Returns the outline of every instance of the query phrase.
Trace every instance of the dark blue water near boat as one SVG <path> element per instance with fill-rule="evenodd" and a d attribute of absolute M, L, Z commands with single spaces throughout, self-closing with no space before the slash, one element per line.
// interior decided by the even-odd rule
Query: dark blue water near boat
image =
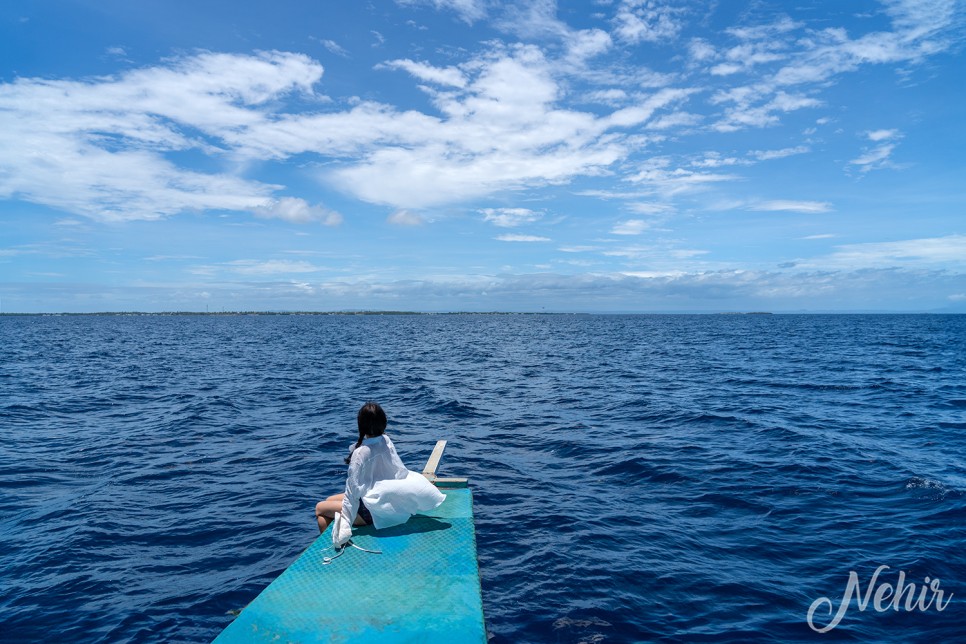
<path fill-rule="evenodd" d="M 208 642 L 315 538 L 314 501 L 341 490 L 356 409 L 367 399 L 379 400 L 390 414 L 390 433 L 408 466 L 419 469 L 437 437 L 450 440 L 442 473 L 470 476 L 474 490 L 484 607 L 492 642 L 955 641 L 966 635 L 966 316 L 545 316 L 539 315 L 291 316 L 116 316 L 0 317 L 0 639 L 7 641 Z M 837 608 L 853 570 L 864 592 L 881 564 L 880 580 L 896 585 L 899 570 L 912 582 L 940 579 L 945 610 L 860 610 L 855 600 L 836 628 L 820 636 L 805 623 L 811 602 L 826 595 Z M 831 619 L 824 608 L 815 614 L 819 627 Z"/>

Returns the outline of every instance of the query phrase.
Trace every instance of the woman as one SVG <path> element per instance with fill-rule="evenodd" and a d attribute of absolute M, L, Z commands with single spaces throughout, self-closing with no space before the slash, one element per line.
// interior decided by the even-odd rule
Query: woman
<path fill-rule="evenodd" d="M 439 506 L 446 497 L 420 474 L 408 470 L 403 464 L 385 430 L 387 423 L 386 414 L 376 402 L 366 402 L 357 414 L 358 438 L 347 459 L 349 469 L 344 493 L 331 496 L 316 505 L 316 515 L 320 532 L 324 532 L 334 520 L 333 545 L 339 547 L 350 539 L 352 526 L 371 525 L 380 529 L 404 523 L 415 513 L 429 511 Z"/>

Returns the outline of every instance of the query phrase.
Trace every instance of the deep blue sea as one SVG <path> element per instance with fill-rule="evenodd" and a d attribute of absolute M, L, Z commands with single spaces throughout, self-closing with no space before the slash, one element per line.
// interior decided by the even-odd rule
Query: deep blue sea
<path fill-rule="evenodd" d="M 378 400 L 390 416 L 389 432 L 408 467 L 420 470 L 437 438 L 449 441 L 441 473 L 471 477 L 485 617 L 492 644 L 527 642 L 964 641 L 966 622 L 966 316 L 912 315 L 264 315 L 160 316 L 0 316 L 0 640 L 12 642 L 208 642 L 317 537 L 313 504 L 344 487 L 346 449 L 355 436 L 355 413 L 365 400 Z M 899 574 L 945 606 L 894 610 L 883 593 L 882 611 L 853 601 L 836 628 L 820 636 L 805 621 L 810 605 L 824 595 L 837 610 L 853 570 L 864 594 L 881 565 L 876 587 L 897 584 Z M 825 607 L 814 615 L 819 628 L 832 619 Z"/>

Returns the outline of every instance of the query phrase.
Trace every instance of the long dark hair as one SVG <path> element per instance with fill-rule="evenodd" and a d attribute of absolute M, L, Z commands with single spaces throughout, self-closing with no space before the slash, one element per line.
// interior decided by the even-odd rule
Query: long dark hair
<path fill-rule="evenodd" d="M 368 437 L 375 437 L 383 434 L 387 425 L 387 418 L 384 411 L 378 403 L 370 401 L 364 404 L 360 409 L 357 416 L 358 436 L 358 440 L 352 450 L 356 449 L 362 445 L 364 439 Z M 351 453 L 350 451 L 350 455 L 345 459 L 347 463 L 351 460 Z"/>

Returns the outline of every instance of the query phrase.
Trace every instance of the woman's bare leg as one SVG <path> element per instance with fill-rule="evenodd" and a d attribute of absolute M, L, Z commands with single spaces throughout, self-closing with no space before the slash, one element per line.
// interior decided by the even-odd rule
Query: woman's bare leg
<path fill-rule="evenodd" d="M 315 509 L 315 512 L 320 533 L 323 533 L 334 519 L 335 515 L 341 512 L 344 498 L 344 494 L 341 493 L 329 496 L 326 500 L 318 502 Z M 353 525 L 360 526 L 366 524 L 358 515 Z"/>
<path fill-rule="evenodd" d="M 344 494 L 337 494 L 329 496 L 326 500 L 316 503 L 315 512 L 320 533 L 324 533 L 328 526 L 334 519 L 335 514 L 341 512 Z"/>

